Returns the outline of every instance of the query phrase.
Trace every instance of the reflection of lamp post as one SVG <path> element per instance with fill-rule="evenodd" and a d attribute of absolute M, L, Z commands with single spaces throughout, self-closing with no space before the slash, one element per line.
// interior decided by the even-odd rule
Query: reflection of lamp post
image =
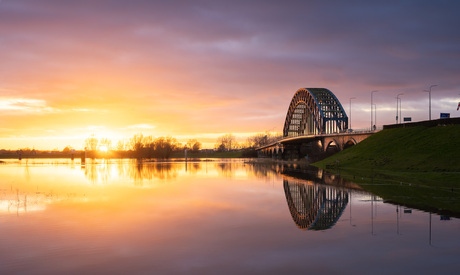
<path fill-rule="evenodd" d="M 185 146 L 184 149 L 185 164 L 185 172 L 187 172 L 187 146 Z"/>
<path fill-rule="evenodd" d="M 373 91 L 371 93 L 371 131 L 373 128 L 373 93 L 378 92 L 377 90 Z"/>
<path fill-rule="evenodd" d="M 373 216 L 374 208 L 373 204 L 374 200 L 374 195 L 371 195 L 371 235 L 375 235 L 374 232 L 374 214 Z"/>
<path fill-rule="evenodd" d="M 403 95 L 403 93 L 401 93 L 397 95 L 396 100 L 397 98 L 396 118 L 396 124 L 398 124 L 398 105 L 400 102 L 401 98 L 398 97 L 401 95 Z M 400 123 L 401 115 L 401 110 L 399 110 L 400 114 L 399 117 L 399 121 Z"/>
<path fill-rule="evenodd" d="M 428 91 L 426 90 L 423 91 L 430 93 L 429 94 L 429 120 L 431 120 L 431 90 L 434 86 L 435 87 L 439 85 L 431 85 Z"/>
<path fill-rule="evenodd" d="M 397 235 L 401 235 L 399 233 L 399 205 L 397 205 L 396 210 L 397 224 Z"/>
<path fill-rule="evenodd" d="M 429 214 L 429 244 L 431 247 L 432 243 L 432 222 L 431 211 Z"/>
<path fill-rule="evenodd" d="M 352 208 L 351 210 L 352 204 L 352 192 L 349 193 L 350 201 L 349 207 L 350 209 L 350 225 L 354 227 L 356 227 L 356 224 L 352 224 Z"/>
<path fill-rule="evenodd" d="M 348 100 L 350 100 L 350 104 L 349 108 L 350 108 L 349 116 L 350 118 L 349 129 L 352 129 L 351 124 L 352 126 L 351 115 L 351 109 L 352 111 L 351 107 L 351 103 L 352 99 L 356 99 L 356 97 L 353 97 Z"/>

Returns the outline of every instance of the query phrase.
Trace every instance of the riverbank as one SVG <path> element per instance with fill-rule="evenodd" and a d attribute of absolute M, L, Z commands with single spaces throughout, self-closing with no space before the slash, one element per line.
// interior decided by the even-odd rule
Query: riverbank
<path fill-rule="evenodd" d="M 405 173 L 410 172 L 431 172 L 435 173 L 450 172 L 460 172 L 460 148 L 458 140 L 460 136 L 460 125 L 451 125 L 447 126 L 401 128 L 384 130 L 375 134 L 358 144 L 321 161 L 312 164 L 321 168 L 339 165 L 341 169 L 367 170 L 378 170 L 392 172 L 392 173 L 399 172 Z"/>
<path fill-rule="evenodd" d="M 389 201 L 426 210 L 447 210 L 453 213 L 460 213 L 460 185 L 459 181 L 460 173 L 460 149 L 457 140 L 460 135 L 460 125 L 451 125 L 449 126 L 402 128 L 384 130 L 379 132 L 358 144 L 321 161 L 314 163 L 313 165 L 341 175 L 345 178 L 353 181 L 369 191 Z"/>

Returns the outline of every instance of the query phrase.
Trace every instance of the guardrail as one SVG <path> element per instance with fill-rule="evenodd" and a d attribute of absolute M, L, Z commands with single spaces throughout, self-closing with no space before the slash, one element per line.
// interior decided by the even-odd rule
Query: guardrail
<path fill-rule="evenodd" d="M 382 128 L 387 129 L 397 128 L 408 127 L 415 127 L 420 126 L 431 127 L 435 127 L 441 125 L 453 125 L 460 124 L 460 118 L 441 118 L 443 119 L 438 119 L 425 121 L 413 122 L 406 122 L 398 124 L 394 124 L 386 125 Z"/>
<path fill-rule="evenodd" d="M 319 134 L 313 135 L 315 134 L 303 134 L 295 136 L 281 137 L 277 137 L 273 139 L 269 142 L 255 149 L 258 150 L 264 148 L 270 147 L 275 145 L 280 141 L 282 140 L 293 139 L 310 136 L 312 137 L 317 136 L 327 136 L 344 135 L 365 134 L 374 133 L 383 130 L 383 126 L 378 126 L 380 127 L 376 127 L 373 131 L 371 128 L 355 129 L 347 129 L 347 131 L 343 131 L 338 133 Z"/>

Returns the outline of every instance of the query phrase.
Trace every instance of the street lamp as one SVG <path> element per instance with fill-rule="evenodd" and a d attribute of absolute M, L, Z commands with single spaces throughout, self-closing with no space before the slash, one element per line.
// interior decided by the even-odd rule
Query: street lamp
<path fill-rule="evenodd" d="M 371 131 L 373 128 L 373 93 L 378 92 L 377 90 L 373 91 L 371 93 Z"/>
<path fill-rule="evenodd" d="M 460 101 L 457 107 L 457 112 L 459 110 L 460 106 Z M 459 95 L 460 95 L 460 94 L 459 93 Z"/>
<path fill-rule="evenodd" d="M 349 108 L 350 108 L 349 115 L 350 120 L 349 123 L 350 121 L 349 125 L 349 129 L 352 129 L 351 124 L 351 109 L 352 111 L 351 107 L 351 103 L 352 99 L 356 99 L 356 97 L 353 97 L 349 99 L 350 103 Z"/>
<path fill-rule="evenodd" d="M 399 112 L 400 124 L 402 119 L 403 120 L 401 113 L 402 109 L 402 100 L 400 97 L 399 102 L 400 106 L 399 107 Z"/>
<path fill-rule="evenodd" d="M 431 90 L 434 86 L 435 87 L 439 85 L 431 85 L 428 91 L 426 90 L 423 91 L 430 93 L 429 94 L 429 120 L 431 120 Z"/>
<path fill-rule="evenodd" d="M 376 104 L 373 104 L 374 108 L 374 126 L 377 125 L 377 109 Z"/>
<path fill-rule="evenodd" d="M 402 99 L 398 97 L 401 95 L 405 95 L 402 93 L 401 93 L 397 95 L 396 100 L 397 98 L 396 118 L 396 124 L 398 124 L 398 104 L 399 104 L 401 100 Z M 401 119 L 401 109 L 400 107 L 399 114 L 399 123 Z"/>

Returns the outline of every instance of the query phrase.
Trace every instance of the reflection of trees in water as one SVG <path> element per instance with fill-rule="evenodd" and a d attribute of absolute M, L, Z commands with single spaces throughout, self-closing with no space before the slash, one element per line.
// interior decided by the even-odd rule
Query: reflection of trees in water
<path fill-rule="evenodd" d="M 244 175 L 251 177 L 271 179 L 271 178 L 280 176 L 280 170 L 282 166 L 278 164 L 265 164 L 261 165 L 252 163 L 238 162 L 224 162 L 220 163 L 213 164 L 217 169 L 220 173 L 220 175 L 224 177 L 231 178 L 235 176 L 239 172 L 244 171 Z"/>
<path fill-rule="evenodd" d="M 232 169 L 233 163 L 218 163 L 217 166 L 218 170 L 223 177 L 231 178 L 233 175 Z"/>
<path fill-rule="evenodd" d="M 153 163 L 134 160 L 129 160 L 129 163 L 125 160 L 119 160 L 116 164 L 112 163 L 89 163 L 84 166 L 85 172 L 85 176 L 93 183 L 103 182 L 102 183 L 107 182 L 114 177 L 123 178 L 131 178 L 135 183 L 140 183 L 145 180 L 159 179 L 164 180 L 175 178 L 177 177 L 179 169 L 181 169 L 181 166 L 170 163 Z"/>
<path fill-rule="evenodd" d="M 84 166 L 82 166 L 82 169 L 84 169 L 86 178 L 90 180 L 92 182 L 91 183 L 95 184 L 99 182 L 106 183 L 110 178 L 110 173 L 111 167 L 107 162 L 103 163 L 99 163 L 95 162 L 93 163 L 88 163 Z"/>
<path fill-rule="evenodd" d="M 290 180 L 284 180 L 284 189 L 288 206 L 292 217 L 297 226 L 302 229 L 315 230 L 323 230 L 331 228 L 337 221 L 340 217 L 348 202 L 348 192 L 339 189 L 331 186 L 316 184 L 306 184 Z"/>
<path fill-rule="evenodd" d="M 283 169 L 283 165 L 274 163 L 272 164 L 267 164 L 259 165 L 261 164 L 249 165 L 245 165 L 246 171 L 246 173 L 251 174 L 258 178 L 270 178 L 274 176 L 279 176 Z"/>
<path fill-rule="evenodd" d="M 193 162 L 191 163 L 186 163 L 187 167 L 187 172 L 193 174 L 197 174 L 200 170 L 204 169 L 202 167 L 202 164 L 199 162 Z"/>
<path fill-rule="evenodd" d="M 177 177 L 180 166 L 178 165 L 174 165 L 170 163 L 145 163 L 139 162 L 135 165 L 128 165 L 129 168 L 127 172 L 127 176 L 137 182 L 145 180 L 159 179 L 164 180 L 175 178 Z"/>

